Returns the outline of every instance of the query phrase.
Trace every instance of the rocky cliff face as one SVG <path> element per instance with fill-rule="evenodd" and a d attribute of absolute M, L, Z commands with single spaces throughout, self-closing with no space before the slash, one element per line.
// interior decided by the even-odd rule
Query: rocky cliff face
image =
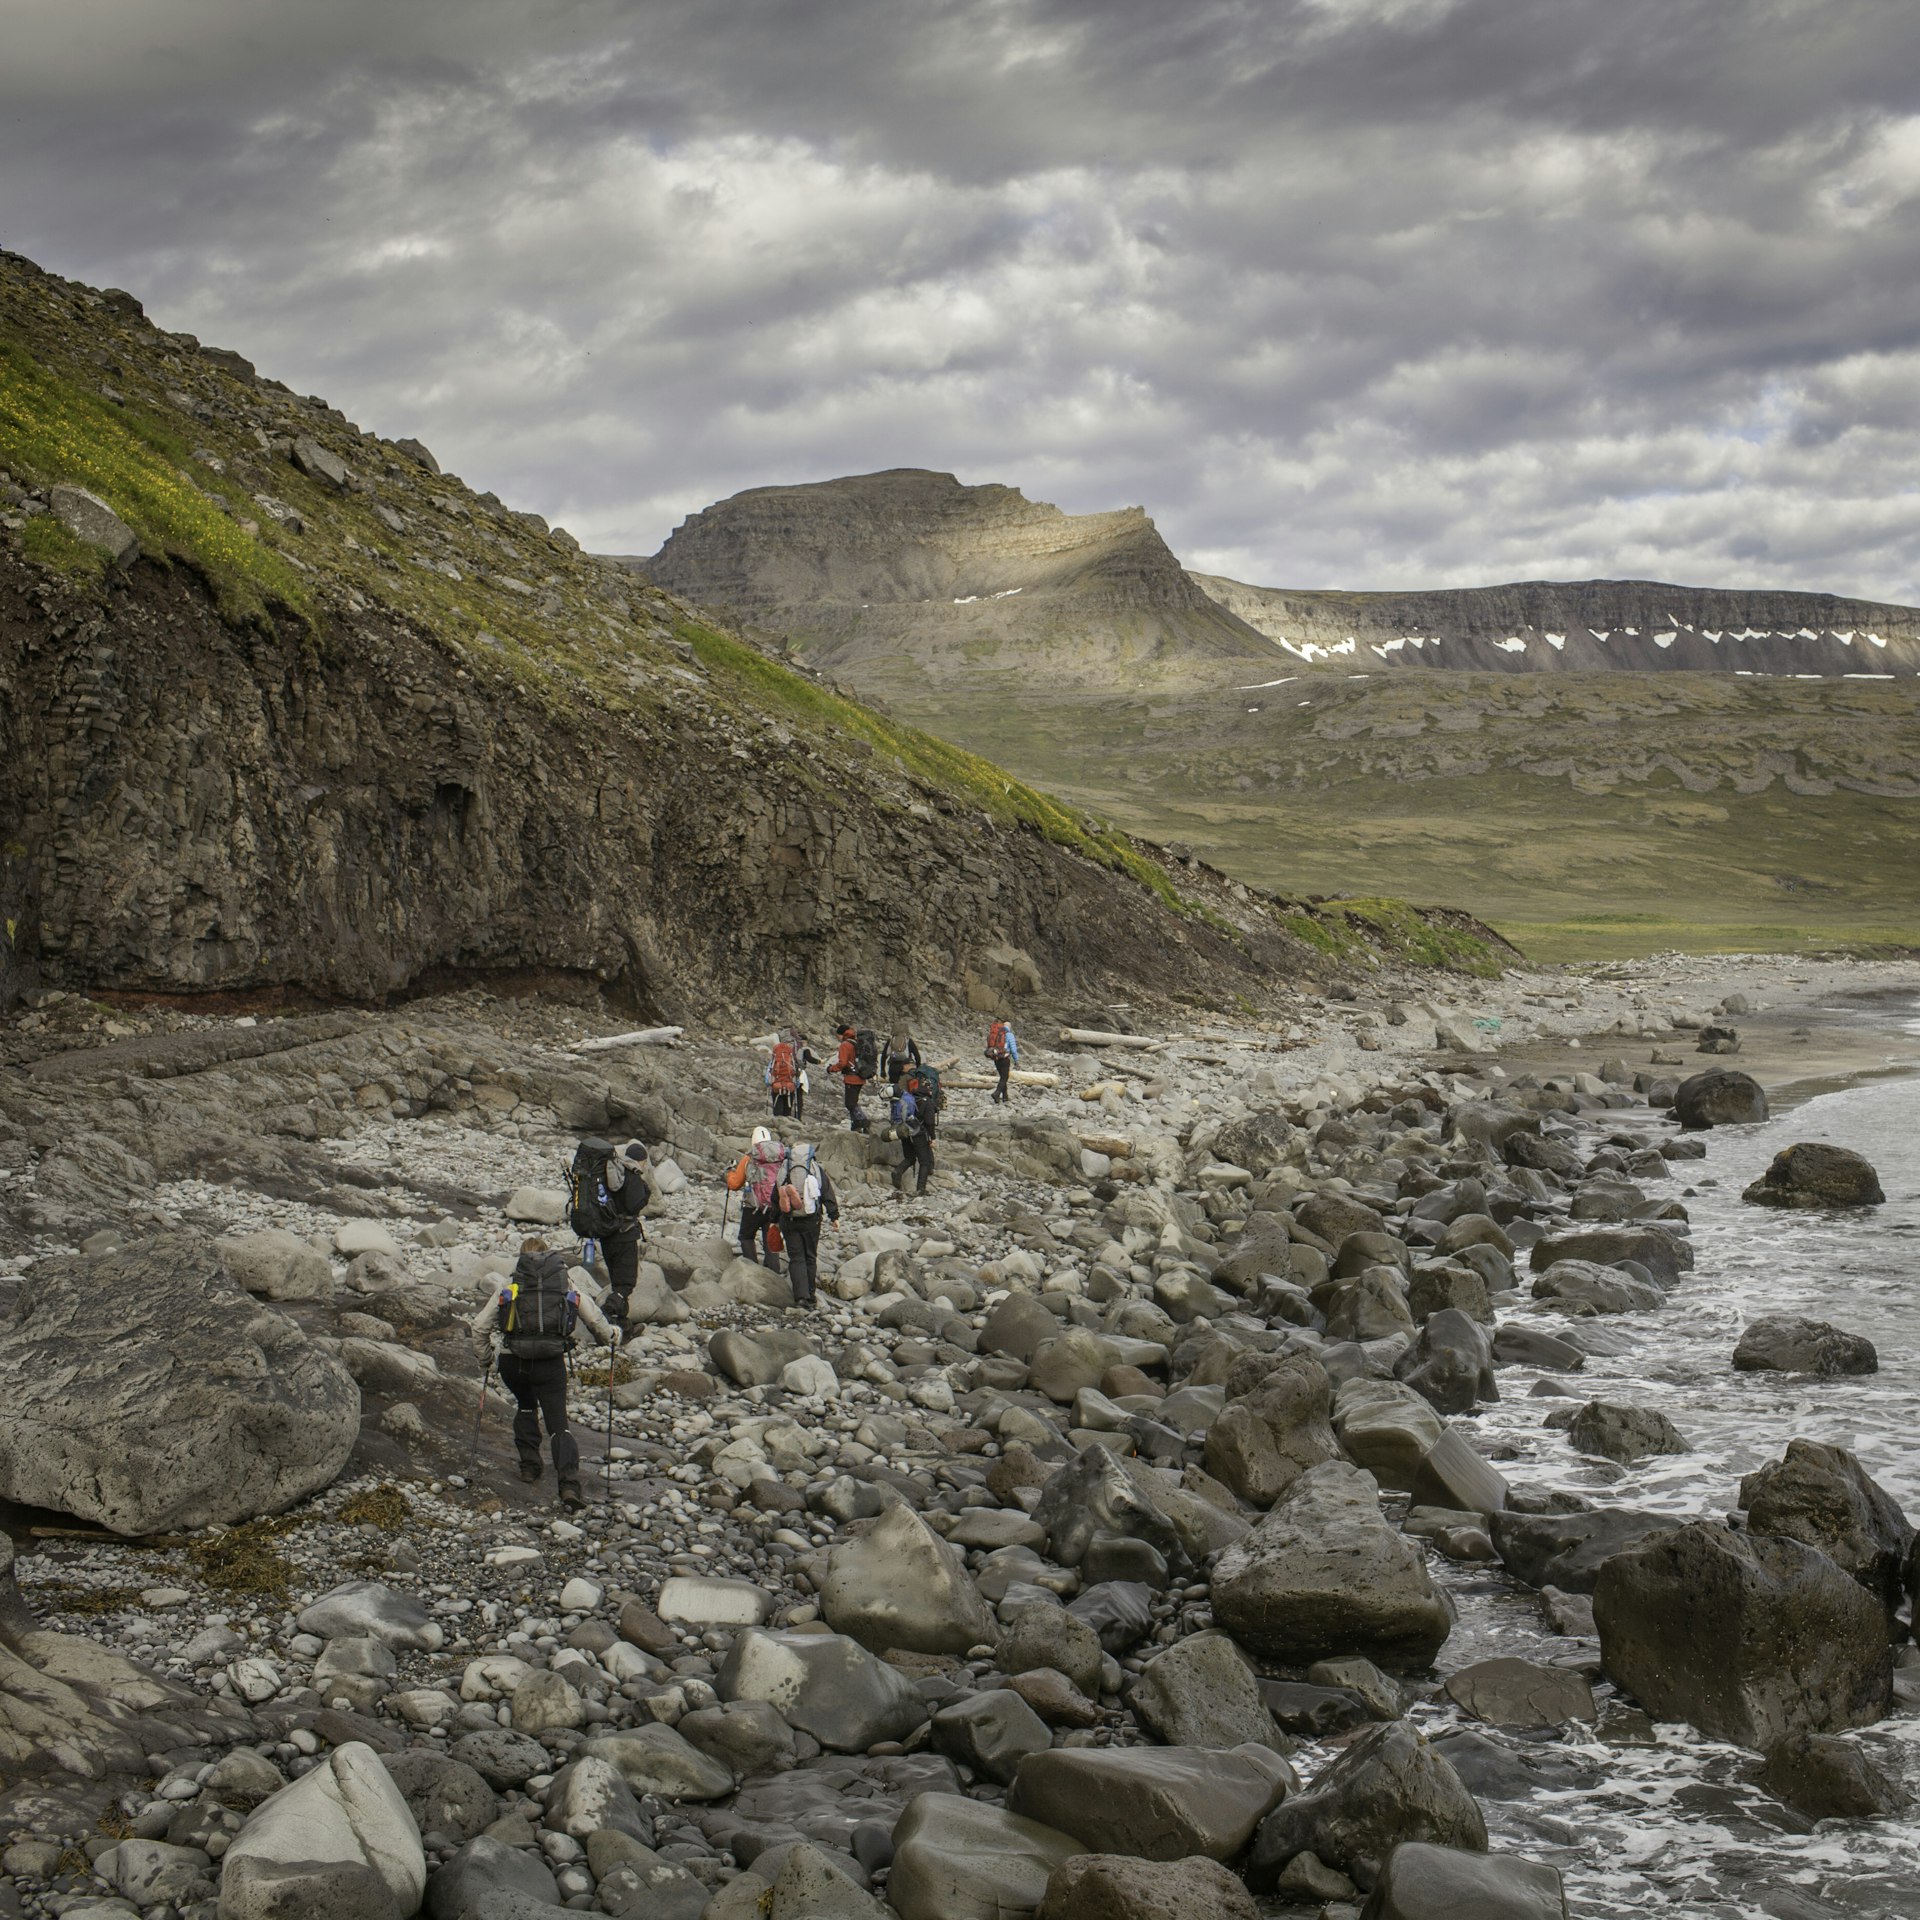
<path fill-rule="evenodd" d="M 1855 600 L 1827 594 L 1685 587 L 1638 581 L 1532 582 L 1473 589 L 1396 593 L 1313 592 L 1249 586 L 1220 576 L 1193 576 L 1212 598 L 1270 638 L 1289 660 L 1289 666 L 1414 667 L 1509 672 L 1732 672 L 1766 676 L 1901 677 L 1920 670 L 1920 609 Z"/>
<path fill-rule="evenodd" d="M 385 441 L 184 337 L 158 333 L 124 296 L 103 296 L 0 255 L 0 895 L 7 931 L 0 1004 L 33 983 L 169 995 L 289 993 L 373 1001 L 459 978 L 597 981 L 642 1013 L 682 1019 L 744 1007 L 918 1005 L 943 996 L 1068 995 L 1123 981 L 1128 994 L 1246 988 L 1314 956 L 1283 927 L 1284 908 L 1194 869 L 1174 883 L 1150 855 L 981 764 L 838 699 L 547 527 L 439 471 L 424 447 Z M 95 497 L 81 514 L 61 489 L 77 482 Z"/>
<path fill-rule="evenodd" d="M 1270 644 L 1212 601 L 1181 566 L 1140 507 L 1075 517 L 1000 485 L 964 486 L 949 474 L 905 469 L 814 484 L 749 490 L 691 516 L 642 568 L 655 582 L 694 602 L 792 638 L 812 662 L 882 688 L 908 646 L 912 676 L 946 677 L 1044 668 L 1050 677 L 1098 682 L 1115 674 L 1141 684 L 1201 665 L 1219 668 L 1271 658 Z"/>

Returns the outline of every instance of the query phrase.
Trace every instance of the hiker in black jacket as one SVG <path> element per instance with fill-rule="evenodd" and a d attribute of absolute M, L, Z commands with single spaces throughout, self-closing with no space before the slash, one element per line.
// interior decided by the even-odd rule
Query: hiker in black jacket
<path fill-rule="evenodd" d="M 795 1305 L 808 1308 L 815 1304 L 819 1271 L 819 1243 L 823 1216 L 839 1228 L 839 1204 L 830 1177 L 811 1145 L 797 1145 L 791 1149 L 779 1194 L 782 1230 L 788 1254 L 788 1275 Z"/>
<path fill-rule="evenodd" d="M 567 1356 L 576 1323 L 583 1323 L 609 1349 L 617 1347 L 623 1335 L 574 1284 L 580 1269 L 570 1269 L 567 1258 L 538 1237 L 526 1239 L 510 1279 L 471 1319 L 469 1327 L 497 1353 L 500 1379 L 517 1401 L 513 1429 L 521 1479 L 533 1484 L 542 1478 L 541 1429 L 544 1420 L 562 1503 L 573 1508 L 584 1504 L 579 1475 L 579 1448 L 567 1422 Z"/>
<path fill-rule="evenodd" d="M 609 1185 L 609 1199 L 615 1223 L 599 1237 L 600 1251 L 608 1273 L 609 1291 L 605 1306 L 608 1317 L 624 1331 L 627 1326 L 631 1294 L 636 1284 L 644 1232 L 642 1214 L 652 1195 L 645 1173 L 650 1154 L 644 1143 L 633 1140 L 611 1157 L 611 1165 L 620 1175 L 618 1187 Z"/>

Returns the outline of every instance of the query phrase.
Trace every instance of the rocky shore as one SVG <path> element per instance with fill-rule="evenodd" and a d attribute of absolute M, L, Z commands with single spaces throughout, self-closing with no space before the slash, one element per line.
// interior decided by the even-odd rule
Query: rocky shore
<path fill-rule="evenodd" d="M 1023 1022 L 1027 1064 L 1055 1077 L 996 1110 L 968 1080 L 977 1033 L 922 1032 L 955 1086 L 928 1195 L 897 1197 L 887 1142 L 847 1132 L 823 1090 L 812 1127 L 845 1205 L 816 1312 L 720 1240 L 720 1173 L 759 1114 L 757 1057 L 742 1036 L 586 1055 L 575 1044 L 614 1025 L 587 1006 L 452 996 L 388 1012 L 237 1022 L 46 997 L 8 1031 L 0 1085 L 0 1486 L 15 1547 L 0 1578 L 0 1913 L 240 1920 L 351 1913 L 536 1920 L 558 1908 L 661 1920 L 1041 1914 L 1052 1920 L 1615 1912 L 1590 1821 L 1615 1756 L 1693 1754 L 1792 1829 L 1898 1817 L 1920 1671 L 1906 1626 L 1919 1570 L 1906 1517 L 1844 1447 L 1797 1441 L 1740 1485 L 1737 1507 L 1675 1514 L 1534 1483 L 1484 1417 L 1524 1399 L 1598 1464 L 1684 1450 L 1686 1422 L 1579 1387 L 1588 1362 L 1650 1340 L 1696 1265 L 1683 1189 L 1707 1120 L 1748 1119 L 1738 1077 L 1758 1056 L 1699 1053 L 1707 1029 L 1790 1021 L 1822 1055 L 1857 1016 L 1795 1012 L 1915 986 L 1911 968 L 1760 961 L 1527 975 L 1468 985 L 1339 983 L 1264 1023 L 1107 1008 L 1108 1043 L 1074 1048 Z M 555 1207 L 560 1161 L 582 1131 L 646 1138 L 659 1171 L 634 1337 L 612 1373 L 582 1353 L 573 1398 L 592 1502 L 570 1516 L 515 1477 L 498 1390 L 484 1405 L 464 1320 Z M 1879 1358 L 1851 1329 L 1756 1315 L 1724 1366 L 1788 1368 L 1810 1408 Z M 1819 1890 L 1767 1889 L 1776 1916 L 1920 1911 L 1893 1879 L 1833 1906 Z M 1668 1911 L 1732 1913 L 1677 1880 Z"/>

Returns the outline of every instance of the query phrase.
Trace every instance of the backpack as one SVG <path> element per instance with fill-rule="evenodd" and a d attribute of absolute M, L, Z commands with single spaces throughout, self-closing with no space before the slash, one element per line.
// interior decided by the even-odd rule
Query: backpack
<path fill-rule="evenodd" d="M 873 1030 L 864 1028 L 856 1031 L 854 1038 L 854 1050 L 852 1068 L 854 1076 L 862 1080 L 871 1080 L 877 1076 L 879 1063 L 879 1042 Z"/>
<path fill-rule="evenodd" d="M 768 1141 L 752 1147 L 749 1152 L 746 1180 L 747 1191 L 754 1206 L 763 1212 L 773 1210 L 786 1159 L 785 1150 L 778 1142 Z"/>
<path fill-rule="evenodd" d="M 599 1240 L 620 1230 L 624 1218 L 614 1204 L 613 1195 L 622 1185 L 623 1173 L 614 1163 L 614 1147 L 605 1140 L 590 1138 L 582 1141 L 576 1150 L 570 1167 L 568 1225 L 581 1240 Z"/>
<path fill-rule="evenodd" d="M 999 1058 L 1004 1057 L 1008 1054 L 1007 1039 L 1007 1022 L 997 1019 L 990 1027 L 987 1042 L 986 1052 L 990 1057 Z"/>
<path fill-rule="evenodd" d="M 814 1150 L 810 1147 L 805 1150 L 804 1160 L 789 1154 L 784 1178 L 778 1190 L 779 1205 L 783 1212 L 805 1216 L 814 1211 L 806 1206 L 806 1181 L 814 1171 L 815 1159 Z"/>
<path fill-rule="evenodd" d="M 508 1287 L 502 1290 L 500 1319 L 506 1352 L 517 1359 L 546 1359 L 561 1356 L 570 1346 L 575 1317 L 575 1306 L 566 1258 L 556 1251 L 521 1257 Z"/>
<path fill-rule="evenodd" d="M 919 1114 L 923 1120 L 932 1121 L 939 1115 L 944 1099 L 938 1068 L 923 1064 L 909 1068 L 902 1078 L 902 1087 L 914 1097 Z"/>
<path fill-rule="evenodd" d="M 918 1108 L 914 1093 L 903 1084 L 891 1103 L 889 1116 L 903 1138 L 921 1130 Z"/>
<path fill-rule="evenodd" d="M 791 1041 L 782 1040 L 772 1048 L 770 1066 L 770 1084 L 772 1091 L 778 1094 L 790 1094 L 796 1090 L 798 1083 L 796 1050 Z"/>

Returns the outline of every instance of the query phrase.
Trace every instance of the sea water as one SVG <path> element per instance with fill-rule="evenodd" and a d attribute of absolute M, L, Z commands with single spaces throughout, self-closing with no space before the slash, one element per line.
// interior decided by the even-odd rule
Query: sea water
<path fill-rule="evenodd" d="M 1538 1371 L 1508 1367 L 1498 1375 L 1503 1399 L 1474 1418 L 1480 1435 L 1515 1449 L 1500 1469 L 1513 1481 L 1575 1490 L 1597 1503 L 1712 1517 L 1737 1507 L 1740 1476 L 1778 1457 L 1795 1436 L 1846 1446 L 1920 1523 L 1920 1078 L 1872 1080 L 1804 1099 L 1762 1126 L 1717 1129 L 1705 1135 L 1706 1160 L 1673 1162 L 1674 1179 L 1649 1186 L 1655 1198 L 1681 1194 L 1691 1217 L 1695 1264 L 1660 1311 L 1573 1324 L 1617 1348 L 1563 1378 L 1577 1399 L 1529 1398 Z M 1663 1724 L 1653 1746 L 1545 1736 L 1533 1750 L 1575 1763 L 1583 1782 L 1515 1801 L 1485 1800 L 1492 1846 L 1553 1860 L 1564 1872 L 1575 1915 L 1661 1914 L 1815 1920 L 1815 1916 L 1920 1915 L 1920 1815 L 1812 1826 L 1758 1788 L 1756 1756 Z M 1781 1147 L 1806 1139 L 1851 1148 L 1874 1162 L 1887 1198 L 1882 1207 L 1827 1213 L 1781 1211 L 1744 1204 L 1739 1196 Z M 1732 1371 L 1729 1355 L 1747 1323 L 1774 1312 L 1826 1320 L 1875 1342 L 1878 1373 L 1833 1380 Z M 1447 1670 L 1502 1652 L 1540 1656 L 1539 1604 L 1502 1577 L 1454 1568 L 1444 1576 L 1462 1617 L 1440 1663 Z M 1672 1419 L 1695 1451 L 1621 1467 L 1578 1455 L 1544 1417 L 1589 1397 L 1657 1409 Z M 1893 1717 L 1855 1737 L 1920 1799 L 1920 1711 L 1897 1708 Z M 1442 1707 L 1422 1712 L 1429 1733 L 1459 1718 Z M 1571 1324 L 1544 1314 L 1533 1324 L 1563 1332 Z M 1628 1129 L 1645 1133 L 1646 1115 L 1622 1114 Z"/>

